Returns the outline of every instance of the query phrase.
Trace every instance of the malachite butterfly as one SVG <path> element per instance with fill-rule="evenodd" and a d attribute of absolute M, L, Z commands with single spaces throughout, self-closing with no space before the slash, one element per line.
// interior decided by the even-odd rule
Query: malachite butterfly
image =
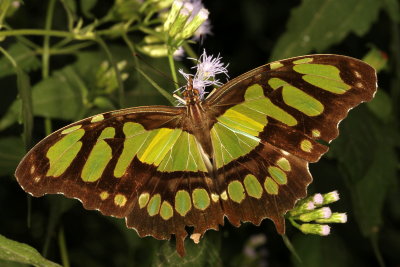
<path fill-rule="evenodd" d="M 293 208 L 296 201 L 306 196 L 306 190 L 312 179 L 308 169 L 308 162 L 317 162 L 328 149 L 327 144 L 338 136 L 338 124 L 347 114 L 349 110 L 362 102 L 371 100 L 376 92 L 376 73 L 372 67 L 357 59 L 336 55 L 308 55 L 278 61 L 258 67 L 228 82 L 212 92 L 202 101 L 198 96 L 198 91 L 189 82 L 183 94 L 187 105 L 174 107 L 164 106 L 136 107 L 104 113 L 78 121 L 55 132 L 40 142 L 23 158 L 16 171 L 16 177 L 23 189 L 34 196 L 61 193 L 68 197 L 80 199 L 86 209 L 96 209 L 105 215 L 125 217 L 127 227 L 136 229 L 140 236 L 150 235 L 158 239 L 168 239 L 175 234 L 178 254 L 185 255 L 184 240 L 187 236 L 186 226 L 193 227 L 192 239 L 197 242 L 208 229 L 218 229 L 226 216 L 233 225 L 238 226 L 244 221 L 259 225 L 264 218 L 272 219 L 279 233 L 283 234 L 285 230 L 284 213 Z"/>

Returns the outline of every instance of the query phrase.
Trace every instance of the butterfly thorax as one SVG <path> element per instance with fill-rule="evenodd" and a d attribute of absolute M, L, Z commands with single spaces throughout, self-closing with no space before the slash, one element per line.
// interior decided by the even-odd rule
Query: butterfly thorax
<path fill-rule="evenodd" d="M 212 126 L 213 122 L 208 113 L 206 108 L 202 105 L 203 102 L 200 96 L 199 90 L 193 87 L 193 82 L 191 78 L 190 78 L 183 94 L 187 110 L 187 127 L 194 136 L 201 146 L 203 150 L 207 155 L 211 159 L 213 155 L 211 141 L 210 130 Z"/>

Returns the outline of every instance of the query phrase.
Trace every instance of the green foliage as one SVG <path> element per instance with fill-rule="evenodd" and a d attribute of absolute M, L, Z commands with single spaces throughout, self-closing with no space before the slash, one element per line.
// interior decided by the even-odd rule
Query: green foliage
<path fill-rule="evenodd" d="M 57 264 L 43 258 L 37 250 L 25 244 L 21 243 L 8 239 L 0 234 L 0 260 L 4 260 L 22 263 L 30 264 L 36 267 L 54 267 L 61 266 Z"/>
<path fill-rule="evenodd" d="M 400 262 L 399 158 L 400 78 L 399 0 L 361 0 L 247 1 L 233 1 L 222 9 L 216 0 L 207 3 L 214 35 L 199 45 L 174 33 L 179 27 L 187 27 L 186 21 L 170 28 L 164 26 L 172 1 L 164 0 L 139 1 L 131 0 L 99 1 L 95 0 L 25 1 L 22 6 L 19 1 L 0 1 L 0 87 L 2 95 L 0 99 L 0 187 L 0 233 L 33 246 L 9 240 L 0 235 L 0 266 L 17 266 L 28 264 L 36 266 L 59 266 L 47 260 L 65 263 L 68 256 L 72 266 L 259 266 L 266 262 L 271 266 L 385 266 L 394 266 Z M 90 115 L 128 106 L 167 104 L 171 101 L 170 96 L 179 83 L 175 70 L 184 66 L 172 58 L 179 43 L 190 57 L 197 57 L 193 51 L 212 50 L 213 54 L 220 54 L 230 65 L 230 77 L 267 62 L 266 58 L 278 59 L 315 52 L 342 54 L 362 58 L 372 46 L 377 47 L 364 59 L 379 70 L 379 90 L 374 100 L 353 110 L 341 125 L 339 138 L 332 142 L 329 155 L 310 167 L 315 179 L 310 188 L 309 193 L 324 193 L 338 189 L 342 197 L 333 210 L 348 213 L 349 222 L 343 225 L 333 225 L 330 237 L 305 236 L 289 225 L 287 234 L 302 262 L 293 258 L 268 220 L 259 227 L 245 226 L 234 228 L 226 224 L 220 232 L 209 231 L 198 245 L 187 239 L 187 256 L 182 259 L 176 254 L 174 241 L 159 241 L 149 237 L 139 238 L 135 231 L 126 228 L 123 220 L 104 217 L 95 212 L 86 211 L 75 201 L 56 196 L 33 199 L 27 213 L 26 195 L 13 178 L 15 167 L 28 148 L 53 130 Z M 267 236 L 266 241 L 253 247 L 251 237 L 260 233 Z"/>
<path fill-rule="evenodd" d="M 344 39 L 347 35 L 353 32 L 359 36 L 361 36 L 367 32 L 373 22 L 377 19 L 378 13 L 381 8 L 383 2 L 379 0 L 353 0 L 343 1 L 321 0 L 306 0 L 298 7 L 292 10 L 291 17 L 287 24 L 287 30 L 278 40 L 271 57 L 273 60 L 306 54 L 314 50 L 320 52 L 337 43 Z"/>

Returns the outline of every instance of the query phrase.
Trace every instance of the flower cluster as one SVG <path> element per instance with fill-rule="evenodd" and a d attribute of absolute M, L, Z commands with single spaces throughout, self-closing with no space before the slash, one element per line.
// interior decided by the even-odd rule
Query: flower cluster
<path fill-rule="evenodd" d="M 220 74 L 224 74 L 229 78 L 227 69 L 228 65 L 224 65 L 221 61 L 222 57 L 218 56 L 214 58 L 212 55 L 208 56 L 205 49 L 199 59 L 188 58 L 196 61 L 198 65 L 191 67 L 196 69 L 195 75 L 185 73 L 181 68 L 179 71 L 184 77 L 188 82 L 191 77 L 193 82 L 193 87 L 199 91 L 200 98 L 202 99 L 204 98 L 205 90 L 207 86 L 214 86 L 218 87 L 222 85 L 222 82 L 219 81 L 219 79 L 216 79 L 216 75 Z"/>
<path fill-rule="evenodd" d="M 185 1 L 179 0 L 175 0 L 170 7 L 171 8 L 159 12 L 160 20 L 164 21 L 163 25 L 155 28 L 155 32 L 149 33 L 144 39 L 144 44 L 141 48 L 142 51 L 148 55 L 154 57 L 161 57 L 166 56 L 170 53 L 178 58 L 181 57 L 182 51 L 180 48 L 184 41 L 191 38 L 197 41 L 203 36 L 211 33 L 210 26 L 208 19 L 209 11 L 205 9 L 200 0 Z"/>
<path fill-rule="evenodd" d="M 297 228 L 301 231 L 306 234 L 315 234 L 325 236 L 330 233 L 330 228 L 328 223 L 343 223 L 347 222 L 347 215 L 344 213 L 333 213 L 329 207 L 323 207 L 326 205 L 330 204 L 339 200 L 339 195 L 336 190 L 326 194 L 316 194 L 312 196 L 306 198 L 298 202 L 292 210 L 288 212 L 287 216 L 292 225 Z M 295 221 L 305 222 L 304 224 L 300 224 Z"/>

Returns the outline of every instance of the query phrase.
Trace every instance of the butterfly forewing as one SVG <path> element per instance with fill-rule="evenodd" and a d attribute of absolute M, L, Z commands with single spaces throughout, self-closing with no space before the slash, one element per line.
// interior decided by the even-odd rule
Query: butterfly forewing
<path fill-rule="evenodd" d="M 51 134 L 34 147 L 21 162 L 16 171 L 17 180 L 25 190 L 35 196 L 51 193 L 59 193 L 81 200 L 86 209 L 99 209 L 103 214 L 126 218 L 127 226 L 136 229 L 140 236 L 150 235 L 160 239 L 169 239 L 172 233 L 176 235 L 178 253 L 184 254 L 184 240 L 187 235 L 186 226 L 193 226 L 192 239 L 197 241 L 208 229 L 216 229 L 223 224 L 225 215 L 233 225 L 238 226 L 245 220 L 258 225 L 265 217 L 273 220 L 279 233 L 284 233 L 284 213 L 292 208 L 297 200 L 306 196 L 306 189 L 312 178 L 308 170 L 308 162 L 316 162 L 328 149 L 320 141 L 331 142 L 338 134 L 338 124 L 353 107 L 372 98 L 376 90 L 376 78 L 374 69 L 362 61 L 347 57 L 334 55 L 311 55 L 278 61 L 259 67 L 232 80 L 211 94 L 206 100 L 196 104 L 199 120 L 194 119 L 191 107 L 170 107 L 158 106 L 133 108 L 101 114 L 72 124 Z"/>

